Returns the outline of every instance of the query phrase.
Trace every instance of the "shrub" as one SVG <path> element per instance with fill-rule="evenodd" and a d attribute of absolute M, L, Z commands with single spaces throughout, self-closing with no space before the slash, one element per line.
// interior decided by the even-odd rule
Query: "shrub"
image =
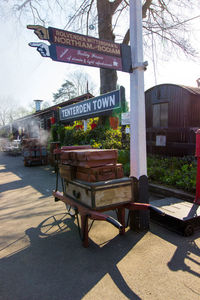
<path fill-rule="evenodd" d="M 52 141 L 54 142 L 58 141 L 58 125 L 52 125 L 51 129 L 51 133 Z"/>
<path fill-rule="evenodd" d="M 130 151 L 128 150 L 119 150 L 118 153 L 118 162 L 123 164 L 123 165 L 128 163 L 129 165 L 130 159 Z"/>
<path fill-rule="evenodd" d="M 197 169 L 196 171 L 197 166 L 196 161 L 194 157 L 185 157 L 181 158 L 173 157 L 169 157 L 149 156 L 147 160 L 147 168 L 149 181 L 151 181 L 159 183 L 178 188 L 182 189 L 189 192 L 195 192 L 196 186 L 196 175 Z"/>
<path fill-rule="evenodd" d="M 62 124 L 61 126 L 58 126 L 57 131 L 57 133 L 59 137 L 59 139 L 62 145 L 64 143 L 65 135 L 65 128 Z"/>
<path fill-rule="evenodd" d="M 119 149 L 121 148 L 121 134 L 120 130 L 107 129 L 103 126 L 99 127 L 99 126 L 92 130 L 88 130 L 84 132 L 83 130 L 79 129 L 78 130 L 73 127 L 67 127 L 65 128 L 65 132 L 64 145 L 80 145 L 89 144 L 96 148 L 99 147 L 110 149 L 112 148 Z"/>

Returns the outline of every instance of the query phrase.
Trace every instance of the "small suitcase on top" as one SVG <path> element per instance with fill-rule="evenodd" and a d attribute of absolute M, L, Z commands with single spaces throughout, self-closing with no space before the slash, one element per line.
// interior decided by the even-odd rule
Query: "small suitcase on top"
<path fill-rule="evenodd" d="M 88 149 L 92 149 L 92 146 L 90 145 L 79 145 L 77 146 L 63 146 L 62 145 L 61 150 L 67 151 L 72 150 L 79 150 Z"/>
<path fill-rule="evenodd" d="M 118 164 L 114 165 L 113 164 L 109 164 L 103 166 L 90 168 L 78 167 L 77 168 L 76 175 L 76 179 L 88 182 L 108 181 L 109 180 L 121 178 L 124 176 L 122 164 Z"/>
<path fill-rule="evenodd" d="M 63 165 L 64 164 L 70 164 L 71 160 L 70 153 L 75 150 L 92 149 L 91 145 L 81 145 L 79 146 L 65 146 L 61 147 L 60 154 L 60 159 Z"/>
<path fill-rule="evenodd" d="M 75 150 L 70 152 L 69 155 L 71 161 L 70 164 L 75 166 L 86 167 L 84 168 L 97 167 L 102 166 L 108 164 L 116 164 L 117 162 L 118 153 L 117 150 L 113 149 L 87 149 L 85 150 Z"/>

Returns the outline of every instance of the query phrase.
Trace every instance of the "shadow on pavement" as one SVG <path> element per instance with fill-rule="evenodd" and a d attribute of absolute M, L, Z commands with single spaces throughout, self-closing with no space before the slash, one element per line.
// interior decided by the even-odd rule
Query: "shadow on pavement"
<path fill-rule="evenodd" d="M 191 257 L 194 256 L 200 257 L 200 249 L 195 241 L 196 240 L 200 237 L 200 233 L 199 231 L 189 237 L 182 236 L 174 232 L 170 232 L 169 230 L 165 229 L 162 227 L 155 226 L 155 224 L 151 224 L 151 232 L 156 235 L 177 247 L 172 258 L 171 259 L 168 263 L 169 270 L 176 271 L 182 270 L 180 271 L 188 272 L 195 276 L 200 277 L 200 272 L 193 271 L 191 267 L 187 265 L 187 259 L 200 266 L 200 263 L 194 258 Z"/>
<path fill-rule="evenodd" d="M 1 294 L 7 296 L 2 299 L 21 299 L 81 299 L 85 295 L 108 273 L 117 287 L 128 299 L 141 299 L 128 286 L 117 268 L 117 264 L 137 243 L 145 234 L 139 233 L 133 236 L 133 233 L 127 232 L 124 237 L 116 236 L 101 247 L 90 240 L 90 247 L 86 249 L 82 247 L 80 239 L 78 237 L 78 230 L 73 218 L 66 214 L 57 214 L 46 219 L 36 228 L 29 228 L 26 233 L 30 240 L 30 246 L 17 253 L 0 260 L 1 278 Z M 12 289 L 8 288 L 12 286 Z"/>
<path fill-rule="evenodd" d="M 25 167 L 23 164 L 23 157 L 21 156 L 15 157 L 6 155 L 0 151 L 0 175 L 4 174 L 8 176 L 8 173 L 15 175 L 13 178 L 12 182 L 6 182 L 1 184 L 1 193 L 6 191 L 18 189 L 28 186 L 32 186 L 36 190 L 41 193 L 44 197 L 48 197 L 52 195 L 52 190 L 55 189 L 56 180 L 56 176 L 54 170 L 54 168 L 48 165 L 45 166 L 37 165 L 30 167 Z M 60 184 L 58 188 L 61 188 Z"/>

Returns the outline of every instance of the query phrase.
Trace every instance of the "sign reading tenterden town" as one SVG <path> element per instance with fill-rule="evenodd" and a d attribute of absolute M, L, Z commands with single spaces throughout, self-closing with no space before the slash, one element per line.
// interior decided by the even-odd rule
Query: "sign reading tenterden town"
<path fill-rule="evenodd" d="M 82 102 L 70 105 L 64 107 L 59 110 L 60 120 L 63 121 L 67 121 L 84 118 L 90 118 L 100 114 L 99 113 L 115 109 L 121 107 L 120 90 L 117 90 L 112 92 L 101 95 L 97 97 L 82 101 Z"/>

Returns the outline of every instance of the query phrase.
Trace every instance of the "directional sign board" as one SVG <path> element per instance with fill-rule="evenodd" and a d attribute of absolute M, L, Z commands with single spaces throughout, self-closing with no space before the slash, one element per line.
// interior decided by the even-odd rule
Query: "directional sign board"
<path fill-rule="evenodd" d="M 98 116 L 102 113 L 108 112 L 114 109 L 121 107 L 121 103 L 120 90 L 117 90 L 112 92 L 101 95 L 75 104 L 65 106 L 59 110 L 60 120 L 63 121 L 69 121 L 79 119 L 86 119 Z"/>
<path fill-rule="evenodd" d="M 48 28 L 49 34 L 49 39 L 50 43 L 58 44 L 68 46 L 70 46 L 74 48 L 79 48 L 92 51 L 110 55 L 115 56 L 121 57 L 121 53 L 120 44 L 109 42 L 111 41 L 105 41 L 95 38 L 71 32 L 50 27 Z"/>
<path fill-rule="evenodd" d="M 44 57 L 50 57 L 52 60 L 62 62 L 76 64 L 85 65 L 93 67 L 96 67 L 108 69 L 113 69 L 121 71 L 124 71 L 124 66 L 122 62 L 121 58 L 114 56 L 106 55 L 98 53 L 76 49 L 70 48 L 72 47 L 67 47 L 55 45 L 54 44 L 49 46 L 46 44 L 41 42 L 37 43 L 38 42 L 33 42 L 28 44 L 32 47 L 36 47 L 38 52 Z"/>
<path fill-rule="evenodd" d="M 58 29 L 52 27 L 46 28 L 42 26 L 36 25 L 28 25 L 26 28 L 34 30 L 34 32 L 40 39 L 47 40 L 52 44 L 49 46 L 43 43 L 30 43 L 29 45 L 37 48 L 41 55 L 45 57 L 51 57 L 53 60 L 62 62 L 78 64 L 96 67 L 109 69 L 113 69 L 126 72 L 131 72 L 131 54 L 130 47 L 127 45 L 114 43 L 109 41 L 106 41 L 91 37 L 82 35 L 75 33 Z"/>
<path fill-rule="evenodd" d="M 63 62 L 77 64 L 85 65 L 94 67 L 105 68 L 120 70 L 121 72 L 122 68 L 122 63 L 120 58 L 118 57 L 111 56 L 93 52 L 80 50 L 62 46 L 52 45 L 50 47 L 50 56 L 53 60 Z"/>
<path fill-rule="evenodd" d="M 51 27 L 46 28 L 42 26 L 38 25 L 28 25 L 27 28 L 30 29 L 34 30 L 34 32 L 39 38 L 43 40 L 47 40 L 52 44 L 54 44 L 68 46 L 75 48 L 83 49 L 101 53 L 110 55 L 115 56 L 121 57 L 121 51 L 120 44 L 114 43 L 110 41 L 106 41 L 102 40 L 92 37 L 79 34 L 59 29 Z"/>

